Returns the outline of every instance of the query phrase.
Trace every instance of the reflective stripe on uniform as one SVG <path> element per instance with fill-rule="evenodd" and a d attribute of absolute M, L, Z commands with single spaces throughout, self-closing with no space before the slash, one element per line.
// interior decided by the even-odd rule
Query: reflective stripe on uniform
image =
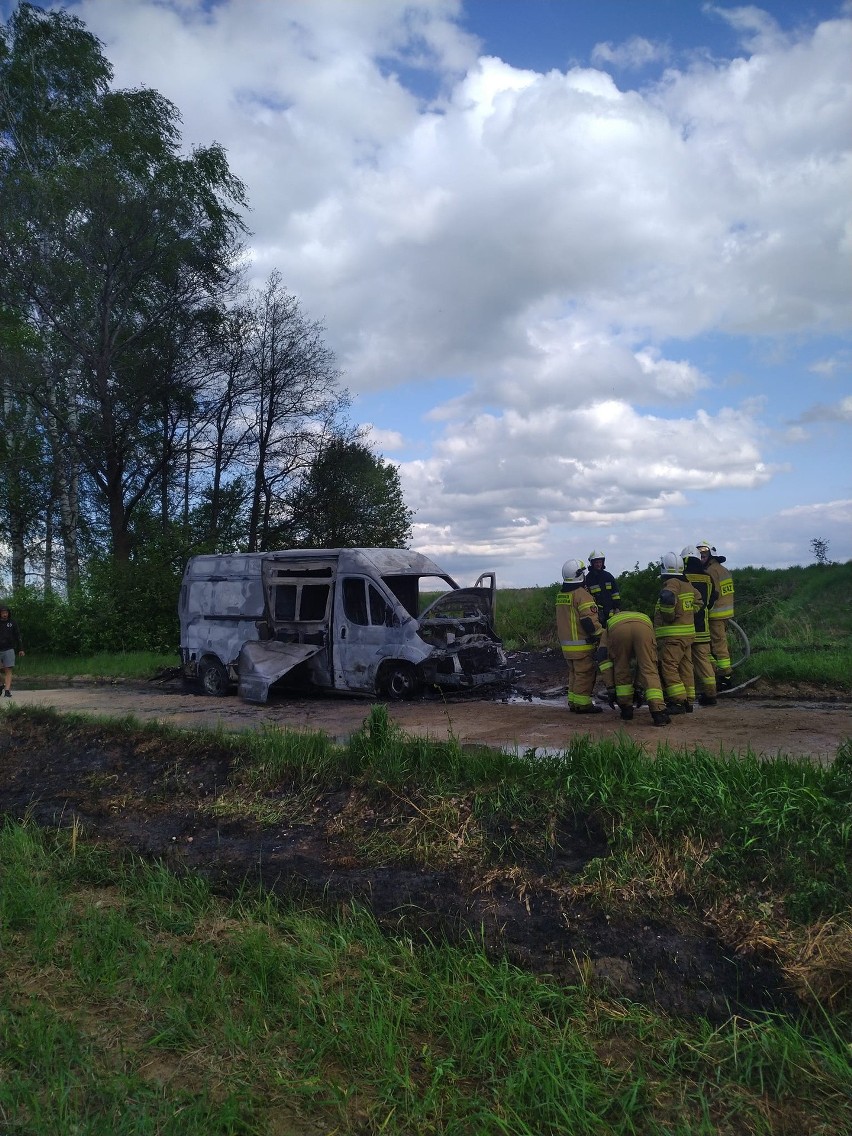
<path fill-rule="evenodd" d="M 590 652 L 595 649 L 594 644 L 589 644 L 584 640 L 564 641 L 560 644 L 564 655 L 569 655 Z"/>
<path fill-rule="evenodd" d="M 642 622 L 649 626 L 653 626 L 650 618 L 643 613 L 633 612 L 621 612 L 610 616 L 607 628 L 612 629 L 620 623 L 631 621 Z M 673 607 L 665 610 L 675 611 Z"/>

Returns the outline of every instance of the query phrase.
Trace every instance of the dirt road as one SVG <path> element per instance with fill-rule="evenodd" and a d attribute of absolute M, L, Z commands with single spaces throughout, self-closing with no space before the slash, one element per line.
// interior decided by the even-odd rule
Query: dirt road
<path fill-rule="evenodd" d="M 788 701 L 757 696 L 720 698 L 719 705 L 676 718 L 668 728 L 653 728 L 646 707 L 639 709 L 632 723 L 622 723 L 618 713 L 607 708 L 599 715 L 581 717 L 569 713 L 565 696 L 515 696 L 505 701 L 467 700 L 427 700 L 390 704 L 390 715 L 406 733 L 443 740 L 451 735 L 463 743 L 552 751 L 564 748 L 573 735 L 584 733 L 597 737 L 612 736 L 622 729 L 653 752 L 660 743 L 703 747 L 711 751 L 753 752 L 771 757 L 779 753 L 825 761 L 832 760 L 841 741 L 852 736 L 852 707 L 848 702 Z M 255 729 L 264 726 L 323 732 L 342 742 L 361 726 L 371 709 L 368 701 L 332 696 L 294 697 L 275 695 L 266 706 L 249 705 L 234 695 L 219 699 L 182 691 L 177 681 L 158 684 L 114 684 L 72 683 L 45 689 L 15 689 L 14 698 L 18 704 L 52 707 L 59 711 L 114 716 L 132 715 L 140 721 L 157 721 L 190 728 L 219 727 L 229 730 Z"/>

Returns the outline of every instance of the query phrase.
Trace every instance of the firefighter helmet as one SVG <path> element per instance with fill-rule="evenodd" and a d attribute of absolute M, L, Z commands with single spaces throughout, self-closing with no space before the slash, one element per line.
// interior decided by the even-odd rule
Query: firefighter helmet
<path fill-rule="evenodd" d="M 679 575 L 683 573 L 684 563 L 682 557 L 673 552 L 667 552 L 661 558 L 661 576 L 670 575 Z"/>
<path fill-rule="evenodd" d="M 563 563 L 562 570 L 563 581 L 567 583 L 573 583 L 580 582 L 584 575 L 586 566 L 584 560 L 577 558 L 570 558 Z"/>
<path fill-rule="evenodd" d="M 690 558 L 698 559 L 700 558 L 698 546 L 685 546 L 682 550 L 680 555 L 685 561 Z"/>
<path fill-rule="evenodd" d="M 589 563 L 597 559 L 605 560 L 605 552 L 593 550 L 588 557 Z"/>
<path fill-rule="evenodd" d="M 713 551 L 713 547 L 709 542 L 705 540 L 697 541 L 695 546 L 699 551 Z"/>

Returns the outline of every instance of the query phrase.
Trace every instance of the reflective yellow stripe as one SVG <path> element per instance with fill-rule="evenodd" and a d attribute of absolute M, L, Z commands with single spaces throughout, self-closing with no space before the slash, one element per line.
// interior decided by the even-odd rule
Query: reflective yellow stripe
<path fill-rule="evenodd" d="M 649 617 L 643 613 L 629 612 L 622 612 L 610 616 L 608 626 L 610 629 L 621 623 L 629 621 L 637 621 L 642 622 L 649 626 L 653 626 Z M 674 607 L 669 610 L 674 611 Z"/>
<path fill-rule="evenodd" d="M 733 604 L 724 608 L 715 607 L 710 611 L 709 616 L 710 620 L 717 619 L 728 619 L 733 617 L 734 611 Z"/>
<path fill-rule="evenodd" d="M 694 629 L 692 625 L 686 624 L 674 624 L 670 625 L 658 626 L 655 630 L 656 638 L 671 637 L 694 637 Z"/>

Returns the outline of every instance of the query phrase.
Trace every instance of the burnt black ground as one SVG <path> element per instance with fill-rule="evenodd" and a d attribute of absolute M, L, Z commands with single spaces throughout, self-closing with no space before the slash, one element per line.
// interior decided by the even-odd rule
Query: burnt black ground
<path fill-rule="evenodd" d="M 577 982 L 577 961 L 587 959 L 595 981 L 612 993 L 682 1016 L 704 1015 L 715 1021 L 766 1009 L 797 1010 L 771 958 L 737 957 L 700 918 L 685 896 L 682 905 L 655 918 L 625 910 L 623 916 L 606 915 L 590 902 L 572 896 L 565 874 L 608 852 L 605 836 L 590 817 L 577 816 L 562 826 L 552 864 L 524 866 L 522 879 L 504 857 L 487 886 L 461 869 L 437 871 L 409 862 L 378 867 L 360 858 L 357 835 L 338 836 L 335 821 L 362 790 L 350 785 L 319 796 L 312 804 L 310 823 L 264 826 L 249 821 L 217 818 L 209 806 L 230 785 L 235 753 L 227 744 L 190 734 L 176 740 L 173 734 L 33 712 L 5 714 L 0 722 L 0 812 L 47 826 L 81 825 L 83 838 L 162 862 L 178 872 L 197 871 L 224 895 L 248 885 L 329 908 L 356 901 L 370 908 L 384 928 L 411 936 L 460 941 L 472 936 L 494 957 L 505 955 L 516 964 L 566 983 Z M 375 798 L 364 830 L 377 823 Z"/>

